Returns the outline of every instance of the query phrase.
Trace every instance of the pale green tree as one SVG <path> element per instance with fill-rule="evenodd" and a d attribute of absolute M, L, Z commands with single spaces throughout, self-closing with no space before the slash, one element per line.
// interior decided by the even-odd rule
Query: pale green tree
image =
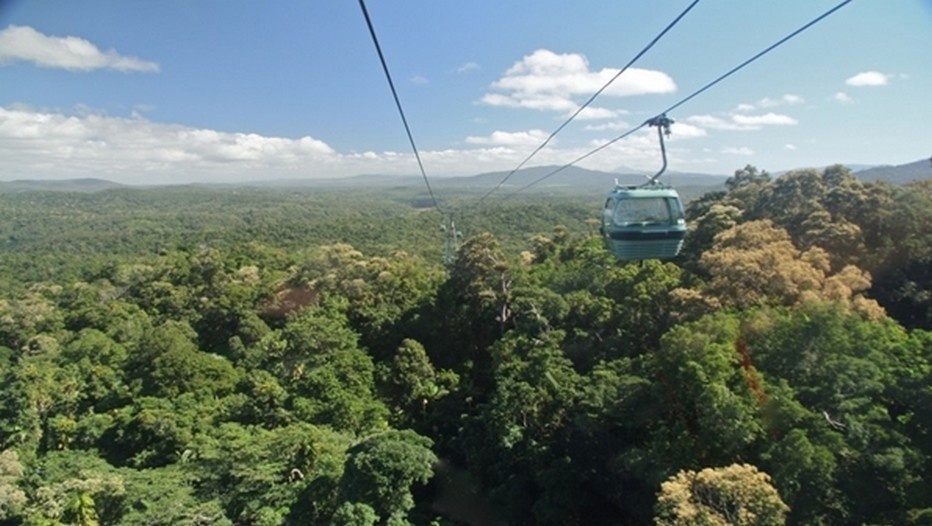
<path fill-rule="evenodd" d="M 0 521 L 13 519 L 21 513 L 27 502 L 26 493 L 17 485 L 25 472 L 15 450 L 9 449 L 0 452 Z"/>
<path fill-rule="evenodd" d="M 771 483 L 768 474 L 759 471 L 755 466 L 746 464 L 735 464 L 722 468 L 707 468 L 697 472 L 688 470 L 682 471 L 662 484 L 656 507 L 657 514 L 655 520 L 656 526 L 779 526 L 784 524 L 788 509 Z"/>

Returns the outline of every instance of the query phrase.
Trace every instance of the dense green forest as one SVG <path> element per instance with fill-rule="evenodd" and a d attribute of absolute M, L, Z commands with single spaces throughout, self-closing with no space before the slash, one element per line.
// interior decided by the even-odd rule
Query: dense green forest
<path fill-rule="evenodd" d="M 729 179 L 725 188 L 694 199 L 686 209 L 690 230 L 681 256 L 675 261 L 618 262 L 603 248 L 596 228 L 602 195 L 535 195 L 489 200 L 477 209 L 475 195 L 446 195 L 465 234 L 454 263 L 442 265 L 443 219 L 419 190 L 303 190 L 189 187 L 106 190 L 88 193 L 40 191 L 0 193 L 0 525 L 517 525 L 932 524 L 932 183 L 899 186 L 859 182 L 843 166 L 791 172 L 775 179 L 749 165 Z"/>

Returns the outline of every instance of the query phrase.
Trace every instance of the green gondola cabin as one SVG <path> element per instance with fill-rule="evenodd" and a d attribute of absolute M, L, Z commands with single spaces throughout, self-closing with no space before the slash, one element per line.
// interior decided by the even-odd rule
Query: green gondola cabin
<path fill-rule="evenodd" d="M 603 211 L 600 229 L 606 248 L 621 260 L 670 259 L 679 254 L 686 232 L 686 226 L 682 204 L 677 193 L 674 189 L 660 185 L 637 187 L 616 187 L 608 193 Z"/>

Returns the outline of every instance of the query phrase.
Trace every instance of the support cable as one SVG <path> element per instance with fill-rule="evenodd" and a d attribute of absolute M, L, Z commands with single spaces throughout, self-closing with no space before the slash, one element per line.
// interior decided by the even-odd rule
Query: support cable
<path fill-rule="evenodd" d="M 562 166 L 548 173 L 525 186 L 505 196 L 511 197 L 547 179 L 616 143 L 648 125 L 652 120 L 671 112 L 760 58 L 773 50 L 829 16 L 854 0 L 844 0 L 837 5 L 758 53 L 674 104 L 638 126 Z"/>
<path fill-rule="evenodd" d="M 476 207 L 497 190 L 538 153 L 549 144 L 551 140 L 571 122 L 614 82 L 648 51 L 688 13 L 700 0 L 694 0 L 691 4 L 684 10 L 655 37 L 620 70 L 586 101 L 565 121 L 550 134 L 544 141 L 502 179 L 497 185 L 478 200 Z"/>
<path fill-rule="evenodd" d="M 463 234 L 456 229 L 453 212 L 445 212 L 440 205 L 433 191 L 416 144 L 401 103 L 378 39 L 364 0 L 358 0 L 361 9 L 385 76 L 388 83 L 397 109 L 400 116 L 412 150 L 416 159 L 421 174 L 434 207 L 439 212 L 445 216 L 445 223 L 440 226 L 445 233 L 445 240 L 443 260 L 445 264 L 450 265 L 455 260 L 460 238 Z"/>
<path fill-rule="evenodd" d="M 382 67 L 404 127 L 411 147 L 415 156 L 421 174 L 435 208 L 442 214 L 444 214 L 432 189 L 411 131 L 385 59 L 372 22 L 365 4 L 364 0 L 359 0 L 359 4 L 363 14 Z"/>

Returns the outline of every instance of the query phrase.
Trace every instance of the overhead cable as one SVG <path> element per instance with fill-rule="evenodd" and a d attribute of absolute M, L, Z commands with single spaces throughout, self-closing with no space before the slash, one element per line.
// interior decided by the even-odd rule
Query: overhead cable
<path fill-rule="evenodd" d="M 439 212 L 444 213 L 432 189 L 418 150 L 394 84 L 384 56 L 367 9 L 364 0 L 359 0 L 359 4 L 363 14 L 385 75 L 408 138 L 426 187 L 434 206 Z"/>
<path fill-rule="evenodd" d="M 575 111 L 572 115 L 551 133 L 544 141 L 502 179 L 495 187 L 481 197 L 477 205 L 499 189 L 513 175 L 519 170 L 547 145 L 561 131 L 571 122 L 614 82 L 648 51 L 692 9 L 701 0 L 695 0 L 684 10 L 656 36 L 620 70 Z"/>
<path fill-rule="evenodd" d="M 669 113 L 720 82 L 768 53 L 832 14 L 854 0 L 845 0 L 824 13 L 768 47 L 704 86 L 665 110 L 659 114 Z"/>
<path fill-rule="evenodd" d="M 684 104 L 755 61 L 837 11 L 854 0 L 844 0 L 837 5 L 758 53 L 674 104 L 638 126 L 562 166 L 548 173 L 527 185 L 505 196 L 510 197 L 527 189 L 553 176 L 591 156 L 603 150 L 609 146 L 627 137 L 646 126 L 650 121 L 658 116 L 670 113 Z"/>

